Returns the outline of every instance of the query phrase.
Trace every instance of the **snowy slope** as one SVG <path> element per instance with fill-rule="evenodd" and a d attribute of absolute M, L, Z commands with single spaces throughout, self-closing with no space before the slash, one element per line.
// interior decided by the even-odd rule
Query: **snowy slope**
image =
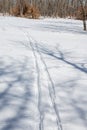
<path fill-rule="evenodd" d="M 21 18 L 9 17 L 0 17 L 0 130 L 87 130 L 87 32 L 82 31 L 82 22 L 68 19 L 46 19 L 34 20 Z"/>

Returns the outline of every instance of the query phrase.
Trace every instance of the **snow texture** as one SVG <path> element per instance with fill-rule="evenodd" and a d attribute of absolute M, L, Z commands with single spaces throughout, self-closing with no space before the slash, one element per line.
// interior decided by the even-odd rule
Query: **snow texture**
<path fill-rule="evenodd" d="M 0 130 L 87 130 L 87 32 L 82 31 L 82 21 L 66 19 L 50 19 L 48 18 L 36 20 L 20 18 L 12 17 L 4 17 L 0 16 Z"/>

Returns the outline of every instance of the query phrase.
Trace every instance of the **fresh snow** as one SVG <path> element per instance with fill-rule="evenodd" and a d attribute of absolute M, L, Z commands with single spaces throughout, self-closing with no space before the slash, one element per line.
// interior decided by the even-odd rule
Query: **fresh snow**
<path fill-rule="evenodd" d="M 82 21 L 75 20 L 69 19 L 52 19 L 48 18 L 36 20 L 20 18 L 12 17 L 4 17 L 0 16 L 0 130 L 87 130 L 87 32 L 82 31 Z"/>

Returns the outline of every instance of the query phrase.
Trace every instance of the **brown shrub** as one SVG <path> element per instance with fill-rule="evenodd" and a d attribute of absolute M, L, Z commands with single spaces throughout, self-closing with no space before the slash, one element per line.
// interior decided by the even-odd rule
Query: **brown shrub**
<path fill-rule="evenodd" d="M 20 10 L 19 6 L 16 6 L 12 8 L 11 7 L 10 14 L 16 16 L 20 16 Z"/>
<path fill-rule="evenodd" d="M 23 6 L 23 12 L 22 17 L 24 17 L 36 19 L 40 17 L 40 12 L 38 8 L 33 5 L 32 6 L 28 4 L 25 3 Z M 20 16 L 20 6 L 17 5 L 11 9 L 11 15 L 18 16 Z"/>
<path fill-rule="evenodd" d="M 38 8 L 37 8 L 33 5 L 34 6 L 30 6 L 28 9 L 27 13 L 25 15 L 29 16 L 31 18 L 36 19 L 40 17 L 40 13 Z"/>
<path fill-rule="evenodd" d="M 76 19 L 81 20 L 83 20 L 83 14 L 82 9 L 83 8 L 79 7 L 77 13 Z M 85 7 L 84 10 L 85 12 L 85 16 L 87 20 L 87 7 Z"/>

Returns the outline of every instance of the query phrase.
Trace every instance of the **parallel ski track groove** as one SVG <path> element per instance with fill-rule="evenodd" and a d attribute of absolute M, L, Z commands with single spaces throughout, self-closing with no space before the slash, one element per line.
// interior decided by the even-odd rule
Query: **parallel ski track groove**
<path fill-rule="evenodd" d="M 37 73 L 37 79 L 38 93 L 38 108 L 40 116 L 39 129 L 40 130 L 44 130 L 43 122 L 44 118 L 44 115 L 41 109 L 41 92 L 40 79 L 40 71 L 38 63 L 37 58 L 35 51 L 33 47 L 30 39 L 26 32 L 25 32 L 22 30 L 27 38 L 28 38 L 28 40 L 30 44 L 30 46 L 32 50 L 33 54 L 35 58 L 36 69 Z M 27 45 L 27 47 L 28 47 L 28 46 Z"/>
<path fill-rule="evenodd" d="M 26 36 L 27 37 L 33 52 L 35 59 L 36 65 L 38 76 L 38 86 L 39 94 L 38 101 L 39 99 L 38 103 L 38 107 L 40 115 L 40 119 L 39 130 L 43 130 L 44 129 L 43 124 L 44 117 L 40 108 L 41 101 L 40 100 L 41 96 L 41 92 L 40 88 L 41 90 L 40 84 L 40 80 L 39 82 L 40 76 L 39 78 L 40 74 L 38 62 L 37 59 L 38 61 L 35 51 L 37 51 L 37 53 L 38 53 L 43 64 L 45 68 L 46 72 L 48 76 L 49 82 L 50 80 L 51 88 L 49 85 L 49 93 L 52 104 L 56 115 L 56 119 L 57 125 L 58 130 L 63 130 L 61 120 L 59 115 L 59 111 L 55 101 L 56 96 L 55 91 L 55 87 L 49 72 L 45 61 L 39 49 L 38 44 L 38 43 L 29 33 L 25 32 L 24 32 Z M 33 41 L 35 42 L 32 42 Z"/>

